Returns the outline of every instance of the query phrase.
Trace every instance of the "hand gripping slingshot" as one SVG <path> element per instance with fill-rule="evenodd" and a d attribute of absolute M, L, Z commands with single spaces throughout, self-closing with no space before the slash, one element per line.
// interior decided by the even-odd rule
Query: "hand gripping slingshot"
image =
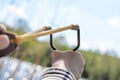
<path fill-rule="evenodd" d="M 79 25 L 70 25 L 68 26 L 67 26 L 60 28 L 52 30 L 51 31 L 51 27 L 47 26 L 49 27 L 44 27 L 39 29 L 35 31 L 34 31 L 21 35 L 18 36 L 17 34 L 16 36 L 13 34 L 8 32 L 2 33 L 4 32 L 0 32 L 0 36 L 2 34 L 4 34 L 8 36 L 10 41 L 10 45 L 5 49 L 4 50 L 0 50 L 0 57 L 2 57 L 8 55 L 15 50 L 18 45 L 22 43 L 31 39 L 33 39 L 38 37 L 47 36 L 45 35 L 50 35 L 50 44 L 52 49 L 55 50 L 56 50 L 56 49 L 53 44 L 52 34 L 55 33 L 63 31 L 70 29 L 72 30 L 76 30 L 77 32 L 77 46 L 72 50 L 75 51 L 79 48 L 80 44 L 80 32 Z"/>

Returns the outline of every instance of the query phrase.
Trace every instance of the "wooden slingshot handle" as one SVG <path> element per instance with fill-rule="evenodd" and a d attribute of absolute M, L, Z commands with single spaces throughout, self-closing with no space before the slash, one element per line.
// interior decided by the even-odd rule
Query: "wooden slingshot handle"
<path fill-rule="evenodd" d="M 50 30 L 39 32 L 37 34 L 37 32 L 30 34 L 17 36 L 16 35 L 16 39 L 12 40 L 14 42 L 18 44 L 20 44 L 24 42 L 30 40 L 28 39 L 33 39 L 39 37 L 47 35 L 54 33 L 55 33 L 63 31 L 70 29 L 73 30 L 78 30 L 79 29 L 79 25 L 71 25 L 67 26 L 60 28 L 52 30 Z"/>
<path fill-rule="evenodd" d="M 11 54 L 16 48 L 18 45 L 16 44 L 19 44 L 14 42 L 13 44 L 13 40 L 16 40 L 16 38 L 15 34 L 8 32 L 0 32 L 0 35 L 5 34 L 3 35 L 7 35 L 10 41 L 10 43 L 8 47 L 2 50 L 0 50 L 0 57 L 6 56 Z M 31 32 L 24 34 L 22 35 L 25 36 L 32 35 L 33 34 L 44 31 L 49 30 L 52 28 L 48 26 L 45 27 L 41 28 Z"/>

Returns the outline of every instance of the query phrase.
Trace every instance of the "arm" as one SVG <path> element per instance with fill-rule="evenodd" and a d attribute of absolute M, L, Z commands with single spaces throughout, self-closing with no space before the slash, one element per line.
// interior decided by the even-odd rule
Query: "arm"
<path fill-rule="evenodd" d="M 60 80 L 78 80 L 80 78 L 83 71 L 83 69 L 85 62 L 82 56 L 79 52 L 71 51 L 63 51 L 65 52 L 61 51 L 53 51 L 51 55 L 52 55 L 52 67 L 46 70 L 45 71 L 42 76 L 41 79 L 42 80 L 57 80 L 55 79 Z"/>

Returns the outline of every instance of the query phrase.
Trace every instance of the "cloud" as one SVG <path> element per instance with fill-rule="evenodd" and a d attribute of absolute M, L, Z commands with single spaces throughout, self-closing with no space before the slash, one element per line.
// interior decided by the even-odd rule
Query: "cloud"
<path fill-rule="evenodd" d="M 25 12 L 25 9 L 18 7 L 17 7 L 13 5 L 7 5 L 6 8 L 8 10 L 13 14 L 21 18 L 26 18 L 27 16 Z"/>
<path fill-rule="evenodd" d="M 107 24 L 113 26 L 120 26 L 120 18 L 118 17 L 115 17 L 111 18 L 107 20 Z"/>
<path fill-rule="evenodd" d="M 90 45 L 84 40 L 85 41 L 81 40 L 81 46 L 80 47 L 85 50 L 86 50 L 90 49 Z"/>
<path fill-rule="evenodd" d="M 98 47 L 101 52 L 105 52 L 109 50 L 114 50 L 115 48 L 115 43 L 112 41 L 108 40 L 104 40 L 104 41 L 97 42 L 96 47 Z"/>

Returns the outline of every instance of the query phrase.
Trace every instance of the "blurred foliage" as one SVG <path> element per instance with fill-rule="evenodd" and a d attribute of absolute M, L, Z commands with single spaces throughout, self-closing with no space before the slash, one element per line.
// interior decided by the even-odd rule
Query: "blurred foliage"
<path fill-rule="evenodd" d="M 82 52 L 86 62 L 85 69 L 84 73 L 83 74 L 84 77 L 87 77 L 91 80 L 120 80 L 120 59 L 109 55 L 107 54 L 102 55 L 97 52 L 89 51 L 84 51 L 80 50 L 80 52 Z"/>
<path fill-rule="evenodd" d="M 104 52 L 104 55 L 100 54 L 101 53 L 97 51 L 93 51 L 87 50 L 89 51 L 79 50 L 82 54 L 84 57 L 86 62 L 85 69 L 82 76 L 85 78 L 88 78 L 90 80 L 120 80 L 120 59 L 116 57 L 111 56 L 107 53 L 105 54 Z M 50 47 L 49 42 L 45 42 L 36 40 L 31 40 L 29 41 L 24 43 L 18 46 L 18 47 L 15 52 L 12 56 L 18 58 L 22 60 L 25 60 L 33 63 L 42 65 L 43 66 L 50 66 L 51 64 L 51 58 L 50 54 L 52 50 Z M 54 41 L 56 43 L 54 43 L 57 48 L 61 50 L 67 50 L 72 48 L 68 46 L 66 42 L 64 44 L 63 41 L 64 37 L 62 36 L 58 37 L 56 37 Z M 17 29 L 10 28 L 8 25 L 8 30 L 14 32 L 18 34 L 22 34 L 25 33 L 25 28 L 23 27 L 24 29 L 24 33 L 23 31 L 19 31 L 19 29 L 15 30 Z M 21 27 L 20 30 L 22 30 Z"/>

